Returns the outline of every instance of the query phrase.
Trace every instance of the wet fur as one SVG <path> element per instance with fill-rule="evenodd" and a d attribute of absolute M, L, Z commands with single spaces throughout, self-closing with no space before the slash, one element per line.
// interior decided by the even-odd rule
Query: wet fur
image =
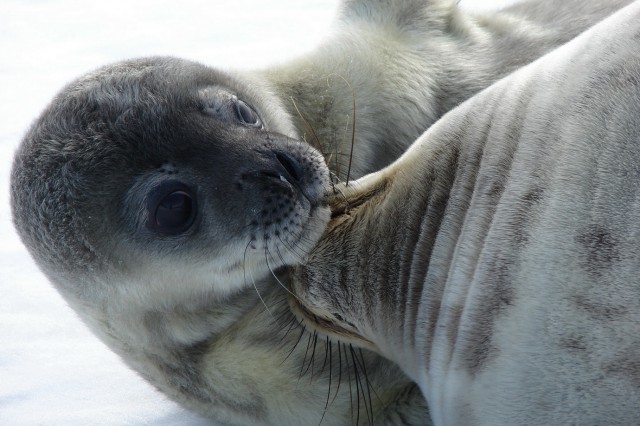
<path fill-rule="evenodd" d="M 171 398 L 218 421 L 230 424 L 337 424 L 360 422 L 422 424 L 429 420 L 421 393 L 394 365 L 374 354 L 320 338 L 299 328 L 285 304 L 287 273 L 278 267 L 301 259 L 322 233 L 317 221 L 327 214 L 320 204 L 309 223 L 296 223 L 296 233 L 288 233 L 276 222 L 287 217 L 283 207 L 263 207 L 282 195 L 276 178 L 266 189 L 250 178 L 257 172 L 284 173 L 272 155 L 275 149 L 285 151 L 310 166 L 309 179 L 326 180 L 318 153 L 294 141 L 302 138 L 317 146 L 329 160 L 334 173 L 345 179 L 347 154 L 353 149 L 351 177 L 358 177 L 387 165 L 442 114 L 504 75 L 567 40 L 606 14 L 605 10 L 566 20 L 557 28 L 549 22 L 545 7 L 515 7 L 502 13 L 472 17 L 457 9 L 452 1 L 428 1 L 345 1 L 335 34 L 311 54 L 281 66 L 249 73 L 223 73 L 194 63 L 168 58 L 133 60 L 100 69 L 68 85 L 34 123 L 17 154 L 12 174 L 12 206 L 16 228 L 40 267 L 93 331 L 133 368 Z M 181 178 L 204 188 L 206 213 L 201 232 L 186 237 L 157 238 L 142 227 L 145 197 L 158 181 Z M 221 88 L 242 97 L 259 111 L 267 129 L 261 134 L 237 126 L 220 112 L 216 92 Z M 294 208 L 309 213 L 302 198 L 295 198 Z M 319 368 L 319 358 L 326 349 L 329 367 Z M 555 11 L 555 2 L 538 2 Z M 213 114 L 215 125 L 207 124 L 207 114 Z M 355 143 L 342 136 L 355 133 Z M 235 172 L 247 166 L 244 176 Z M 579 11 L 591 8 L 580 3 Z"/>
<path fill-rule="evenodd" d="M 634 3 L 563 47 L 487 89 L 441 119 L 390 167 L 357 181 L 332 200 L 332 217 L 324 236 L 294 275 L 292 306 L 309 326 L 356 345 L 374 350 L 400 365 L 421 387 L 436 425 L 593 424 L 636 424 L 640 402 L 640 221 L 640 2 Z"/>

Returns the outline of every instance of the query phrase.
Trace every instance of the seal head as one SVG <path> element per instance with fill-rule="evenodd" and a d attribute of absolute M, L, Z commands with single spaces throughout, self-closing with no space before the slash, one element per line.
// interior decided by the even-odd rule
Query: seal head
<path fill-rule="evenodd" d="M 261 276 L 278 267 L 309 249 L 323 230 L 329 214 L 322 201 L 328 184 L 328 172 L 321 155 L 315 150 L 284 135 L 293 133 L 276 103 L 266 101 L 226 75 L 195 63 L 167 58 L 153 58 L 126 62 L 99 70 L 70 84 L 52 103 L 31 128 L 15 160 L 12 183 L 14 218 L 20 235 L 42 269 L 64 293 L 84 302 L 96 300 L 96 294 L 108 297 L 112 291 L 125 291 L 145 302 L 154 293 L 170 299 L 188 291 L 215 291 L 221 296 L 237 289 L 235 283 L 246 283 L 247 272 Z M 189 274 L 190 290 L 175 285 L 183 274 Z M 96 291 L 96 285 L 109 291 Z"/>

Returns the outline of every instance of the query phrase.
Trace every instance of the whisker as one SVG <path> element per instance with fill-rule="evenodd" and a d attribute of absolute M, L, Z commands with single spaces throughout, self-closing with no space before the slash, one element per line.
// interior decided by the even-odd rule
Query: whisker
<path fill-rule="evenodd" d="M 271 311 L 268 307 L 261 295 L 258 289 L 253 276 L 250 269 L 249 272 L 253 286 L 262 304 L 275 323 L 275 318 Z M 252 242 L 250 240 L 246 247 L 244 252 L 243 263 L 243 268 L 244 282 L 247 283 L 246 276 L 247 270 L 246 266 L 247 264 L 246 260 L 247 252 Z"/>
<path fill-rule="evenodd" d="M 331 155 L 329 156 L 337 155 L 342 157 L 346 159 L 347 158 L 349 158 L 349 155 L 345 153 L 332 151 L 324 151 L 326 152 L 321 152 L 323 156 L 326 156 L 324 157 Z"/>
<path fill-rule="evenodd" d="M 364 360 L 364 356 L 361 348 L 358 349 L 360 357 L 356 356 L 356 360 L 361 367 L 366 380 L 368 397 L 369 405 L 371 408 L 371 418 L 373 418 L 373 406 L 371 393 L 373 392 L 373 395 L 381 405 L 385 405 L 384 401 L 380 397 L 373 386 L 371 384 L 368 378 L 368 375 L 366 371 L 366 365 Z"/>
<path fill-rule="evenodd" d="M 340 388 L 342 377 L 342 360 L 341 347 L 341 343 L 337 342 L 338 347 L 339 365 L 339 373 L 337 389 L 331 402 L 332 405 L 333 403 L 337 397 Z"/>
<path fill-rule="evenodd" d="M 356 423 L 354 424 L 359 425 L 360 409 L 360 396 L 361 386 L 359 374 L 359 370 L 356 362 L 354 358 L 354 354 L 352 345 L 349 345 L 351 356 L 352 365 L 354 370 L 355 381 L 356 391 L 356 407 L 357 405 Z"/>
<path fill-rule="evenodd" d="M 364 384 L 363 384 L 361 375 L 365 373 L 365 381 L 368 390 L 370 387 L 366 375 L 366 371 L 360 370 L 364 368 L 364 361 L 359 360 L 357 354 L 354 349 L 352 345 L 349 345 L 355 372 L 356 378 L 356 386 L 360 388 L 357 392 L 358 397 L 362 392 L 362 397 L 366 412 L 367 416 L 368 423 L 372 424 L 373 415 L 373 411 L 371 401 L 371 396 L 369 391 L 368 394 L 368 399 L 365 393 Z M 358 413 L 359 411 L 359 402 L 358 404 Z M 360 365 L 360 368 L 357 366 Z M 362 355 L 361 350 L 360 353 Z"/>
<path fill-rule="evenodd" d="M 336 140 L 336 143 L 334 143 L 335 151 L 335 168 L 337 175 L 340 175 L 340 164 L 338 161 L 339 155 L 339 145 Z"/>
<path fill-rule="evenodd" d="M 316 331 L 314 331 L 313 338 L 313 346 L 311 355 L 309 363 L 306 370 L 305 369 L 304 375 L 306 375 L 309 370 L 309 368 L 311 369 L 311 373 L 310 382 L 313 378 L 314 370 L 315 356 L 318 336 Z"/>
<path fill-rule="evenodd" d="M 301 326 L 301 331 L 299 336 L 296 342 L 292 348 L 284 359 L 280 365 L 284 364 L 287 360 L 293 353 L 294 351 L 297 347 L 301 340 L 303 335 L 304 335 L 306 328 L 303 326 Z"/>
<path fill-rule="evenodd" d="M 278 256 L 283 265 L 286 265 L 287 263 L 281 253 L 277 245 L 275 246 L 276 252 L 276 253 Z M 282 240 L 278 234 L 278 239 L 279 239 L 283 246 L 285 246 L 285 244 Z"/>
<path fill-rule="evenodd" d="M 353 399 L 352 384 L 351 373 L 349 368 L 347 368 L 347 377 L 349 388 L 350 405 L 351 417 L 351 421 L 353 424 Z M 349 359 L 348 358 L 346 350 L 346 344 L 341 344 L 343 352 L 344 350 L 345 362 Z"/>
<path fill-rule="evenodd" d="M 336 190 L 335 184 L 339 184 L 343 182 L 342 181 L 341 178 L 332 171 L 330 171 L 330 175 L 332 182 L 332 186 L 335 194 Z"/>
<path fill-rule="evenodd" d="M 332 76 L 336 76 L 342 79 L 347 85 L 351 89 L 352 99 L 352 120 L 351 124 L 352 130 L 351 141 L 351 145 L 349 159 L 349 164 L 347 172 L 346 185 L 347 187 L 349 183 L 352 162 L 353 154 L 355 143 L 356 115 L 356 104 L 355 91 L 353 87 L 349 81 L 343 76 L 339 74 L 330 74 L 327 78 L 327 84 L 330 88 L 329 79 Z"/>
<path fill-rule="evenodd" d="M 298 380 L 300 380 L 303 375 L 303 370 L 305 365 L 308 352 L 310 347 L 312 336 L 310 333 L 309 336 L 306 351 L 305 349 L 305 354 L 303 359 L 299 375 Z"/>
<path fill-rule="evenodd" d="M 370 382 L 368 376 L 366 369 L 366 365 L 362 351 L 359 347 L 358 351 L 360 356 L 361 366 L 364 375 L 365 381 L 367 388 L 367 396 L 369 404 L 369 409 L 370 415 L 369 419 L 371 424 L 373 424 L 373 419 L 374 417 L 373 412 L 373 408 L 371 395 L 371 391 L 372 387 Z M 356 361 L 358 358 L 356 355 Z"/>
<path fill-rule="evenodd" d="M 284 265 L 288 265 L 290 266 L 296 263 L 303 265 L 306 264 L 307 258 L 306 260 L 307 253 L 306 255 L 307 250 L 301 249 L 305 254 L 300 254 L 295 250 L 299 248 L 297 244 L 301 241 L 308 243 L 310 245 L 315 245 L 315 241 L 310 240 L 304 236 L 300 236 L 299 241 L 291 245 L 290 243 L 278 236 L 278 238 L 284 248 L 291 254 L 295 255 L 297 257 L 296 262 L 288 262 L 284 261 L 282 255 L 278 253 L 280 257 L 283 261 Z M 310 230 L 306 226 L 301 232 L 301 234 L 305 234 Z M 278 250 L 277 245 L 276 248 Z"/>
<path fill-rule="evenodd" d="M 302 113 L 298 107 L 293 97 L 290 97 L 291 100 L 295 109 L 302 120 L 304 124 L 309 130 L 312 133 L 313 137 L 317 144 L 315 147 L 320 151 L 323 151 L 321 142 L 314 129 L 310 124 L 306 118 Z M 314 144 L 309 144 L 312 145 Z"/>
<path fill-rule="evenodd" d="M 277 236 L 279 240 L 286 249 L 298 259 L 299 263 L 304 263 L 304 256 L 299 253 L 295 250 L 295 247 L 293 247 L 284 240 L 278 235 L 279 236 Z"/>
<path fill-rule="evenodd" d="M 329 344 L 329 340 L 328 336 L 325 336 L 326 339 L 325 344 L 325 353 L 322 366 L 319 374 L 322 374 L 324 371 L 327 363 L 328 353 Z"/>
<path fill-rule="evenodd" d="M 269 263 L 268 258 L 267 260 L 267 264 L 268 268 L 275 279 L 282 288 L 288 293 L 302 303 L 302 301 L 298 298 L 299 297 L 295 294 L 283 283 L 280 280 L 272 269 Z M 277 247 L 276 246 L 276 251 L 278 251 Z"/>
<path fill-rule="evenodd" d="M 352 132 L 351 145 L 349 157 L 349 163 L 347 172 L 346 185 L 347 186 L 349 185 L 353 156 L 354 147 L 355 143 L 356 115 L 355 110 L 356 112 L 356 106 L 355 93 L 352 89 L 352 99 L 353 103 L 352 118 Z"/>
<path fill-rule="evenodd" d="M 288 305 L 285 300 L 279 299 L 277 303 L 281 304 L 283 308 L 277 318 L 278 324 L 286 318 L 288 318 L 288 319 L 284 325 L 285 327 L 290 324 L 295 317 L 288 308 Z"/>
<path fill-rule="evenodd" d="M 325 405 L 321 419 L 319 424 L 321 424 L 326 414 L 329 405 L 329 401 L 331 392 L 332 380 L 332 344 L 326 335 L 325 354 L 325 362 L 326 364 L 327 352 L 329 353 L 329 380 L 327 393 L 327 397 L 325 403 Z M 324 364 L 322 370 L 324 372 Z"/>
<path fill-rule="evenodd" d="M 281 344 L 285 338 L 289 335 L 290 331 L 297 325 L 300 326 L 297 319 L 294 315 L 291 315 L 291 317 L 289 321 L 285 326 L 286 328 L 288 324 L 288 329 L 280 339 L 279 343 Z M 290 311 L 286 311 L 286 313 L 290 313 Z"/>

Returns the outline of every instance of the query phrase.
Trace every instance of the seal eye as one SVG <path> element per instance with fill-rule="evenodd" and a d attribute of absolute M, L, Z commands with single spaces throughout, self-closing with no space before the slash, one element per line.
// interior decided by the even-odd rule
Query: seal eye
<path fill-rule="evenodd" d="M 177 234 L 185 231 L 193 224 L 197 209 L 195 196 L 186 188 L 174 188 L 168 192 L 163 191 L 158 194 L 151 203 L 149 207 L 149 227 L 162 233 L 169 234 Z"/>
<path fill-rule="evenodd" d="M 237 99 L 235 105 L 235 109 L 238 119 L 245 125 L 251 127 L 261 127 L 261 121 L 258 115 L 248 104 L 241 100 Z"/>

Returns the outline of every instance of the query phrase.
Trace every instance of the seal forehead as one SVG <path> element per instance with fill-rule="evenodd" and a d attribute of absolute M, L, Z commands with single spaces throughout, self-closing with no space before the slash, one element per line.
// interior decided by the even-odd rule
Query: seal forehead
<path fill-rule="evenodd" d="M 69 84 L 53 101 L 31 127 L 16 155 L 12 173 L 12 204 L 15 224 L 23 239 L 41 265 L 63 270 L 94 268 L 109 262 L 103 258 L 112 235 L 108 230 L 117 227 L 118 198 L 134 176 L 146 168 L 157 167 L 168 155 L 162 148 L 171 137 L 170 130 L 180 121 L 169 117 L 182 117 L 176 112 L 195 103 L 175 76 L 176 61 L 165 59 L 131 61 L 100 69 Z M 195 79 L 198 74 L 198 66 L 186 64 Z M 99 234 L 101 239 L 90 237 Z"/>

